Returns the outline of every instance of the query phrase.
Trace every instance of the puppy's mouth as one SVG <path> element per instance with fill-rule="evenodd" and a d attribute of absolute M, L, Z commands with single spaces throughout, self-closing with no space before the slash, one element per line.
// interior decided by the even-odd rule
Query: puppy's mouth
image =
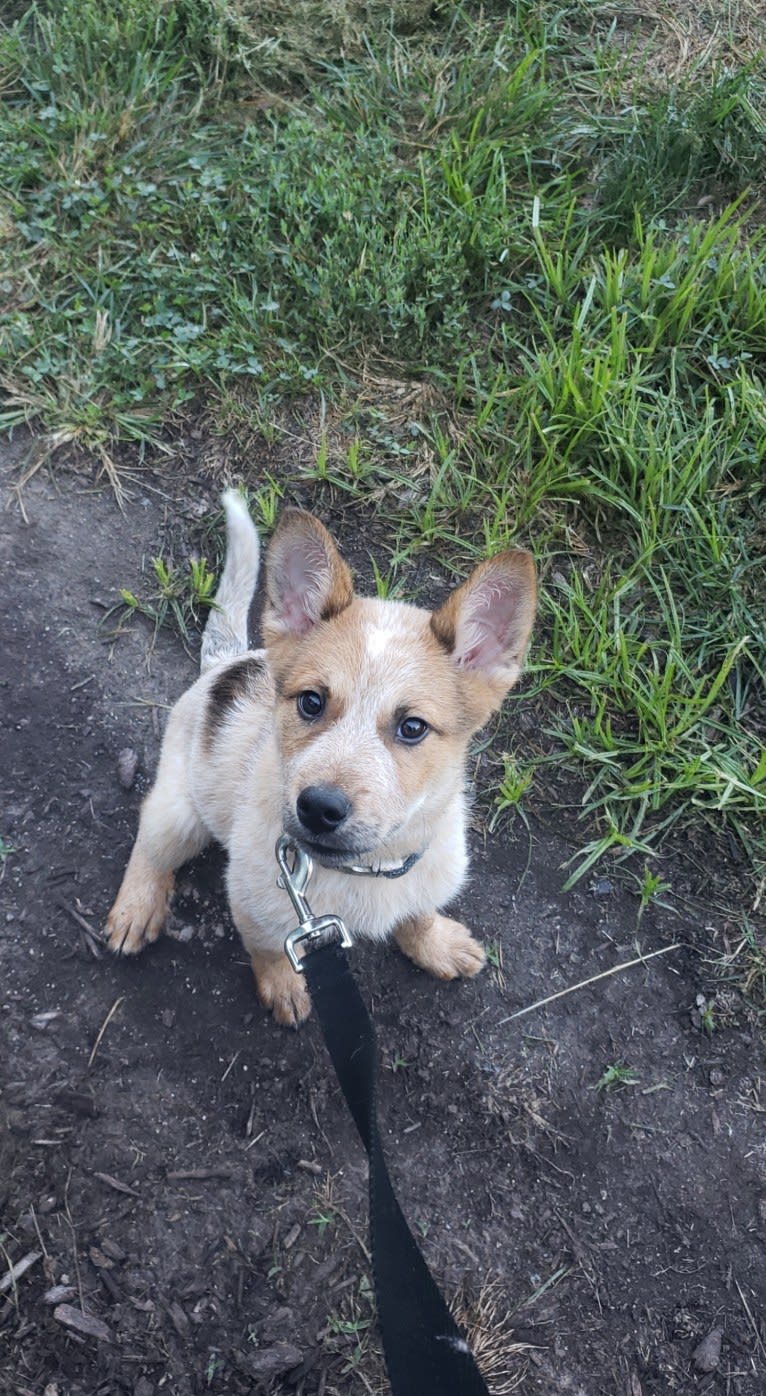
<path fill-rule="evenodd" d="M 304 833 L 295 838 L 296 843 L 317 862 L 327 868 L 339 868 L 356 862 L 368 850 L 357 848 L 346 848 L 328 845 L 316 840 L 308 838 Z"/>
<path fill-rule="evenodd" d="M 318 863 L 326 868 L 338 868 L 356 863 L 366 855 L 369 856 L 375 849 L 379 842 L 370 831 L 363 831 L 358 828 L 344 840 L 340 832 L 336 835 L 331 834 L 322 839 L 312 837 L 292 815 L 286 810 L 284 818 L 284 828 L 287 835 Z"/>

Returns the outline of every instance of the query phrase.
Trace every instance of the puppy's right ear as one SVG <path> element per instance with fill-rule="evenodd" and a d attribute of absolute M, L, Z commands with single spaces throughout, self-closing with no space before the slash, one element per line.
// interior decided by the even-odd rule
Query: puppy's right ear
<path fill-rule="evenodd" d="M 288 509 L 282 516 L 269 546 L 266 565 L 266 582 L 267 602 L 262 623 L 264 638 L 267 645 L 287 636 L 304 636 L 317 624 L 330 619 L 345 609 L 353 600 L 353 586 L 350 571 L 341 558 L 331 537 L 322 524 L 308 512 Z"/>

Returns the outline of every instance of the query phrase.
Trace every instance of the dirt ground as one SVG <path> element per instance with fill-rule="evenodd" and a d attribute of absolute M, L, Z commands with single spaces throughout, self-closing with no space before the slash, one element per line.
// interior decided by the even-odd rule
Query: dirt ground
<path fill-rule="evenodd" d="M 39 473 L 24 491 L 25 520 L 9 487 L 28 442 L 22 438 L 4 451 L 0 523 L 3 840 L 14 849 L 4 858 L 0 920 L 2 1055 L 0 1062 L 0 1392 L 23 1396 L 285 1392 L 313 1396 L 386 1391 L 368 1295 L 364 1159 L 329 1069 L 315 1021 L 296 1034 L 279 1028 L 261 1010 L 222 896 L 220 854 L 206 855 L 181 875 L 169 934 L 135 962 L 117 962 L 94 939 L 118 885 L 158 749 L 164 710 L 194 676 L 194 660 L 175 637 L 137 621 L 114 641 L 102 618 L 123 585 L 141 591 L 143 563 L 162 548 L 182 556 L 216 494 L 205 474 L 144 476 L 122 516 L 108 491 L 93 489 L 84 475 Z M 496 1395 L 517 1388 L 530 1396 L 640 1396 L 676 1392 L 755 1396 L 765 1390 L 766 1151 L 763 1043 L 741 1013 L 706 1034 L 697 997 L 711 992 L 711 973 L 695 948 L 717 915 L 648 911 L 637 929 L 637 901 L 604 873 L 562 895 L 566 841 L 518 818 L 509 831 L 475 835 L 473 875 L 458 912 L 502 952 L 502 965 L 463 985 L 436 985 L 395 952 L 359 947 L 352 959 L 380 1035 L 382 1127 L 399 1196 L 439 1281 L 475 1324 Z M 679 941 L 682 948 L 509 1022 L 509 1014 L 556 990 L 634 957 L 637 940 L 645 953 Z M 136 783 L 124 790 L 117 776 L 117 755 L 127 747 L 140 756 Z M 608 1066 L 632 1067 L 637 1084 L 595 1090 Z M 353 556 L 349 519 L 324 515 Z M 9 1280 L 8 1270 L 30 1254 L 30 1267 Z M 704 898 L 704 868 L 694 892 Z"/>

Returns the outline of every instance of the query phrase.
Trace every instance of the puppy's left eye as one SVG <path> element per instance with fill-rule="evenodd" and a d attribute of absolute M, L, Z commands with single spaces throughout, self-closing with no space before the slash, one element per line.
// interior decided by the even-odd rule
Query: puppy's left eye
<path fill-rule="evenodd" d="M 321 716 L 325 706 L 325 700 L 322 694 L 312 690 L 306 690 L 297 695 L 297 708 L 299 713 L 304 719 L 311 721 Z"/>
<path fill-rule="evenodd" d="M 429 731 L 429 724 L 424 720 L 417 717 L 407 717 L 400 722 L 396 730 L 396 737 L 405 744 L 412 745 L 419 743 Z"/>

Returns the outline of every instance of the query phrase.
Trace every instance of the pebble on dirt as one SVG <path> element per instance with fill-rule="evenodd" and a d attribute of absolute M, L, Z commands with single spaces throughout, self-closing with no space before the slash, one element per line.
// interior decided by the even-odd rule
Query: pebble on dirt
<path fill-rule="evenodd" d="M 262 1380 L 279 1378 L 302 1363 L 303 1353 L 291 1343 L 285 1342 L 279 1342 L 270 1347 L 262 1349 L 255 1353 L 247 1355 L 247 1369 L 254 1376 Z"/>
<path fill-rule="evenodd" d="M 697 1346 L 693 1354 L 693 1361 L 695 1369 L 700 1372 L 706 1373 L 715 1371 L 718 1367 L 720 1362 L 723 1331 L 719 1326 L 712 1330 Z"/>
<path fill-rule="evenodd" d="M 124 790 L 130 790 L 134 783 L 138 765 L 138 754 L 134 749 L 129 747 L 121 750 L 117 758 L 116 768 L 119 783 Z"/>

